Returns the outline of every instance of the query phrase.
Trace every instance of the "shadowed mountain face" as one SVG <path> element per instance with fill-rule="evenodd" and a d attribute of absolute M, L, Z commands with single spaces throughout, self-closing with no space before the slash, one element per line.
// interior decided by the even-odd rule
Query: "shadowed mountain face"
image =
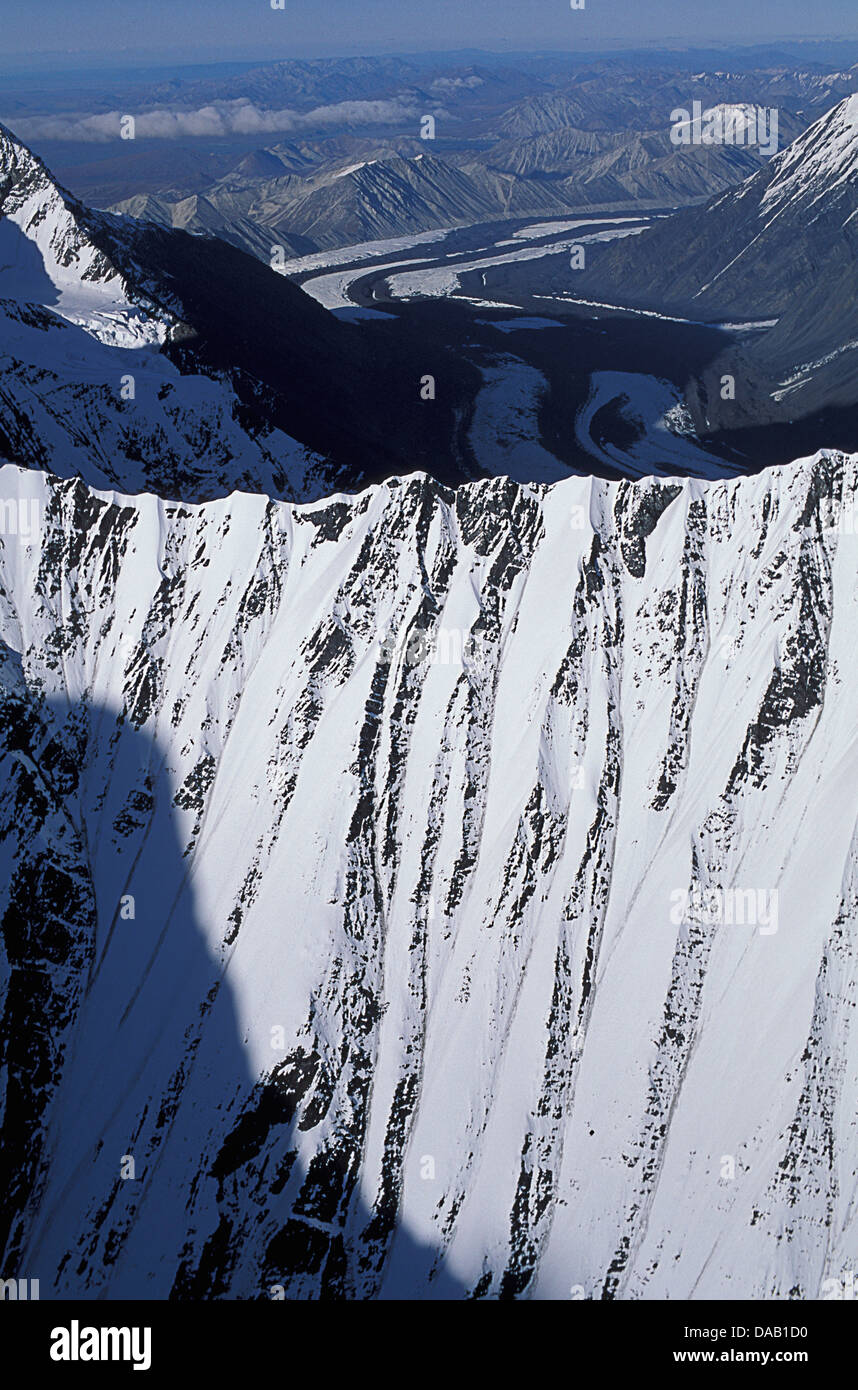
<path fill-rule="evenodd" d="M 239 899 L 226 919 L 197 898 L 193 832 L 187 845 L 179 839 L 181 813 L 201 808 L 214 773 L 204 764 L 197 778 L 175 790 L 168 750 L 126 710 L 116 712 L 70 690 L 0 642 L 0 934 L 4 943 L 0 979 L 0 1267 L 39 1281 L 41 1297 L 96 1299 L 344 1298 L 377 1294 L 394 1242 L 398 1272 L 386 1286 L 385 1296 L 397 1296 L 399 1279 L 430 1297 L 460 1298 L 465 1290 L 437 1263 L 439 1252 L 412 1240 L 389 1195 L 371 1211 L 363 1202 L 357 1161 L 367 1110 L 353 1089 L 347 1105 L 331 1091 L 324 1045 L 314 1038 L 313 1006 L 303 1028 L 272 1022 L 265 1066 L 253 1065 L 241 1003 L 235 999 L 228 969 L 242 910 Z"/>
<path fill-rule="evenodd" d="M 4 368 L 0 394 L 0 451 L 6 458 L 130 490 L 148 489 L 194 501 L 238 488 L 303 499 L 402 470 L 403 461 L 446 478 L 459 472 L 458 420 L 478 382 L 477 373 L 439 348 L 421 348 L 396 329 L 367 338 L 362 327 L 340 323 L 285 278 L 224 242 L 89 212 L 55 185 L 44 167 L 5 131 L 0 140 L 0 345 Z M 429 406 L 420 393 L 426 374 L 443 378 L 443 389 Z"/>
<path fill-rule="evenodd" d="M 457 438 L 457 411 L 463 412 L 479 384 L 478 374 L 448 351 L 420 349 L 413 338 L 394 324 L 391 333 L 368 335 L 362 327 L 341 323 L 294 285 L 241 252 L 214 238 L 205 241 L 151 227 L 139 229 L 124 222 L 119 237 L 109 237 L 112 254 L 122 255 L 123 238 L 130 235 L 132 257 L 155 296 L 176 307 L 183 324 L 164 351 L 184 376 L 193 373 L 227 377 L 238 400 L 235 414 L 251 437 L 280 429 L 324 458 L 326 491 L 352 490 L 357 483 L 377 480 L 409 464 L 450 482 L 460 476 L 461 456 Z M 420 391 L 426 373 L 441 378 L 440 398 L 427 403 Z"/>
<path fill-rule="evenodd" d="M 302 509 L 242 495 L 196 507 L 94 494 L 82 484 L 5 468 L 0 485 L 39 525 L 0 546 L 2 957 L 5 1275 L 40 1278 L 44 1296 L 301 1297 L 770 1298 L 811 1297 L 854 1257 L 856 942 L 856 646 L 853 636 L 856 459 L 823 457 L 733 483 L 569 481 L 537 489 L 499 479 L 448 491 L 422 476 Z"/>

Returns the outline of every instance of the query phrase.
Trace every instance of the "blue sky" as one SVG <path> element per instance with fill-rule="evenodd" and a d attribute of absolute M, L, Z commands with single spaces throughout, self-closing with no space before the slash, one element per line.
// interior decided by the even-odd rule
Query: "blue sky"
<path fill-rule="evenodd" d="M 613 41 L 629 47 L 667 38 L 696 44 L 710 40 L 728 44 L 759 42 L 788 37 L 858 37 L 858 0 L 724 0 L 587 0 L 584 11 L 571 11 L 569 0 L 285 0 L 285 11 L 273 11 L 269 0 L 51 0 L 47 3 L 0 0 L 3 55 L 47 54 L 96 54 L 120 59 L 140 56 L 185 59 L 264 58 L 362 52 L 398 52 L 473 47 L 491 49 L 574 48 Z"/>

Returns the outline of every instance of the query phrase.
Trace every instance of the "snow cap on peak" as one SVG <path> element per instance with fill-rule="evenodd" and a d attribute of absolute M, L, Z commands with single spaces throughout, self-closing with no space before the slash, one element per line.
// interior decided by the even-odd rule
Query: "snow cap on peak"
<path fill-rule="evenodd" d="M 858 126 L 858 93 L 854 93 L 843 101 L 839 109 L 847 123 Z"/>
<path fill-rule="evenodd" d="M 853 94 L 837 104 L 807 129 L 785 150 L 773 160 L 771 166 L 774 176 L 763 199 L 762 208 L 765 213 L 775 204 L 798 200 L 813 205 L 844 190 L 846 185 L 854 185 L 858 179 L 858 94 Z"/>
<path fill-rule="evenodd" d="M 36 166 L 42 163 L 11 129 L 0 122 L 0 166 L 4 165 L 10 157 L 24 158 Z"/>
<path fill-rule="evenodd" d="M 0 142 L 4 145 L 9 144 L 21 148 L 20 142 L 11 130 L 4 124 L 0 121 Z"/>
<path fill-rule="evenodd" d="M 16 203 L 15 190 L 23 190 L 29 192 L 38 187 L 45 188 L 54 185 L 50 175 L 43 163 L 9 128 L 0 123 L 0 214 L 7 214 Z"/>

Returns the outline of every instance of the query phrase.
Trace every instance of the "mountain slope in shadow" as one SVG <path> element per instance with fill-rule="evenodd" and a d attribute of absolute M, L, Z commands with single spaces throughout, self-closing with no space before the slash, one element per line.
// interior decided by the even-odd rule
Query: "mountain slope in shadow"
<path fill-rule="evenodd" d="M 298 1150 L 322 1118 L 318 1091 L 320 1060 L 310 1047 L 282 1045 L 262 1075 L 251 1064 L 224 955 L 214 950 L 198 916 L 198 884 L 174 823 L 175 801 L 163 753 L 149 735 L 91 701 L 47 700 L 26 684 L 19 655 L 0 643 L 0 858 L 4 888 L 0 902 L 0 1074 L 3 1098 L 0 1143 L 0 1275 L 39 1279 L 41 1296 L 81 1299 L 346 1298 L 353 1296 L 356 1272 L 379 1287 L 394 1236 L 398 1260 L 430 1297 L 463 1297 L 464 1290 L 390 1214 L 366 1208 L 345 1146 L 305 1164 Z"/>

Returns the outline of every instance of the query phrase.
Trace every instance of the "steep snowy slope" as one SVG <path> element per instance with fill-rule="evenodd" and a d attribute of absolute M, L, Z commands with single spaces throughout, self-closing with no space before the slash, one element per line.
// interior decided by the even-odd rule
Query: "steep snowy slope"
<path fill-rule="evenodd" d="M 856 908 L 858 904 L 858 596 L 854 515 L 858 458 L 823 456 L 735 483 L 566 481 L 546 490 L 496 479 L 450 492 L 422 476 L 300 508 L 240 495 L 194 507 L 93 493 L 80 483 L 6 467 L 0 476 L 6 519 L 0 552 L 2 961 L 4 1276 L 39 1277 L 44 1296 L 174 1296 L 807 1297 L 856 1261 Z"/>
<path fill-rule="evenodd" d="M 203 495 L 240 481 L 297 496 L 314 495 L 309 477 L 321 461 L 282 434 L 266 443 L 248 436 L 235 417 L 238 401 L 226 381 L 183 377 L 162 350 L 169 340 L 182 338 L 182 319 L 144 291 L 140 275 L 135 287 L 106 252 L 108 222 L 89 214 L 55 184 L 41 162 L 0 127 L 0 369 L 0 448 L 7 458 L 51 466 L 53 471 L 136 488 L 154 482 Z"/>
<path fill-rule="evenodd" d="M 174 322 L 140 292 L 135 295 L 128 282 L 94 239 L 95 226 L 89 224 L 84 211 L 53 182 L 43 164 L 7 131 L 0 126 L 0 201 L 2 248 L 0 287 L 3 297 L 24 304 L 48 292 L 59 316 L 88 330 L 98 341 L 122 344 L 131 347 L 163 343 Z"/>

